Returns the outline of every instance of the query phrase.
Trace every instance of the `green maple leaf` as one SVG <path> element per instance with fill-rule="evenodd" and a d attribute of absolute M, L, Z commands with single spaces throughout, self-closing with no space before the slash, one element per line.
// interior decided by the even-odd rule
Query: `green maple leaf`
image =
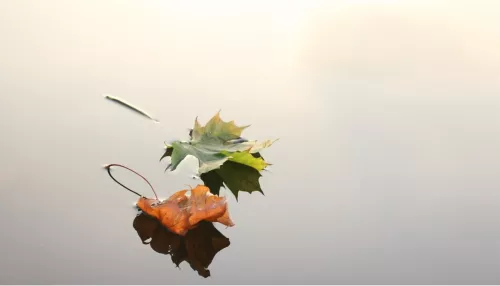
<path fill-rule="evenodd" d="M 252 153 L 248 152 L 236 152 L 230 153 L 232 152 L 223 151 L 222 154 L 226 155 L 228 158 L 228 160 L 237 163 L 243 164 L 253 168 L 259 171 L 261 171 L 266 168 L 270 164 L 266 162 L 261 158 L 258 158 L 254 157 Z"/>
<path fill-rule="evenodd" d="M 259 181 L 261 174 L 255 169 L 248 166 L 233 162 L 227 161 L 217 169 L 211 171 L 200 175 L 200 177 L 205 185 L 210 189 L 213 194 L 219 195 L 220 187 L 227 187 L 234 195 L 238 200 L 238 192 L 241 191 L 251 193 L 255 191 L 259 192 L 263 194 Z"/>
<path fill-rule="evenodd" d="M 199 174 L 203 174 L 219 168 L 223 164 L 227 161 L 230 161 L 248 166 L 260 171 L 270 164 L 266 162 L 260 157 L 251 156 L 272 145 L 277 140 L 268 140 L 261 142 L 244 140 L 240 137 L 243 130 L 249 126 L 237 126 L 234 121 L 226 122 L 221 119 L 218 112 L 205 126 L 201 126 L 196 118 L 195 123 L 191 133 L 191 140 L 187 142 L 177 141 L 167 146 L 165 153 L 160 160 L 166 157 L 171 157 L 171 164 L 168 168 L 175 170 L 180 163 L 189 155 L 196 157 L 199 162 Z"/>
<path fill-rule="evenodd" d="M 224 122 L 220 117 L 220 110 L 216 115 L 211 118 L 204 127 L 201 126 L 196 117 L 194 127 L 192 133 L 192 141 L 197 141 L 202 140 L 204 136 L 212 138 L 216 138 L 224 142 L 231 140 L 240 138 L 242 131 L 251 125 L 243 126 L 239 126 L 235 125 L 234 121 Z"/>

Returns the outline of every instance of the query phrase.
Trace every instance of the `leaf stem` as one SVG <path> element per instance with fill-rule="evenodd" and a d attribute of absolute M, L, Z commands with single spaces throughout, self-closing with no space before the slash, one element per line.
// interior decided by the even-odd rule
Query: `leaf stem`
<path fill-rule="evenodd" d="M 133 170 L 132 169 L 120 164 L 108 164 L 110 165 L 106 165 L 105 167 L 107 170 L 110 177 L 117 183 L 129 191 L 141 197 L 145 197 L 144 196 L 132 190 L 121 183 L 113 177 L 110 171 L 111 167 L 115 166 L 118 167 L 124 168 L 134 173 L 143 179 L 149 185 L 153 192 L 156 198 L 157 201 L 158 199 L 158 197 L 153 187 L 147 179 L 143 176 L 137 172 Z"/>

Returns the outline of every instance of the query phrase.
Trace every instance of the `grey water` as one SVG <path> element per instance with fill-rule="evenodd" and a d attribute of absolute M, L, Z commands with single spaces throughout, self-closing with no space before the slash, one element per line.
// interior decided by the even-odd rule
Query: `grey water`
<path fill-rule="evenodd" d="M 0 189 L 0 284 L 499 284 L 500 250 L 500 52 L 500 27 L 497 2 L 387 1 L 209 1 L 0 1 Z M 148 178 L 162 198 L 202 182 L 191 171 L 194 160 L 187 160 L 174 172 L 164 171 L 169 162 L 161 160 L 165 141 L 186 140 L 197 116 L 202 124 L 221 109 L 221 118 L 249 126 L 241 136 L 250 140 L 281 139 L 261 153 L 272 164 L 259 181 L 264 193 L 240 194 L 238 201 L 225 190 L 234 227 L 215 226 L 231 243 L 217 254 L 209 267 L 212 276 L 203 279 L 184 262 L 177 269 L 169 256 L 157 253 L 142 243 L 132 224 L 137 212 L 133 207 L 137 197 L 115 184 L 102 167 L 115 162 L 132 168 Z M 101 94 L 113 94 L 145 109 L 162 123 L 158 124 L 103 99 Z M 130 173 L 117 169 L 116 178 L 147 195 L 152 195 L 144 181 Z"/>

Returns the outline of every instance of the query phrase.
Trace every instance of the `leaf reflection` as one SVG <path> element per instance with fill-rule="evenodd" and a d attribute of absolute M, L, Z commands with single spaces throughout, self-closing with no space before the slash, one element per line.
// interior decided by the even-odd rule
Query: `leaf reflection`
<path fill-rule="evenodd" d="M 133 227 L 137 232 L 143 244 L 149 244 L 154 251 L 163 254 L 170 255 L 173 263 L 178 267 L 185 260 L 193 270 L 197 271 L 199 275 L 206 278 L 210 276 L 210 271 L 208 268 L 217 253 L 230 245 L 230 240 L 217 230 L 211 222 L 204 221 L 200 222 L 196 228 L 189 230 L 184 237 L 171 232 L 160 224 L 157 220 L 144 213 L 140 213 L 133 221 Z"/>

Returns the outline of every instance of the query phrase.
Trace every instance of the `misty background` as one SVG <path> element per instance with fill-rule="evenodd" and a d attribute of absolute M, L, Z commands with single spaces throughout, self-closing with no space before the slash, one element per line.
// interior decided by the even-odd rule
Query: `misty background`
<path fill-rule="evenodd" d="M 499 191 L 500 133 L 500 34 L 499 1 L 151 1 L 1 0 L 0 5 L 0 177 L 2 197 L 0 201 L 0 284 L 438 284 L 500 284 L 500 195 Z M 238 125 L 252 124 L 242 135 L 251 139 L 281 138 L 262 155 L 273 164 L 260 180 L 265 195 L 240 193 L 238 202 L 226 191 L 235 228 L 216 227 L 231 240 L 231 246 L 219 252 L 210 266 L 212 277 L 203 280 L 185 263 L 177 270 L 169 258 L 142 244 L 133 227 L 135 197 L 112 181 L 101 166 L 107 163 L 125 164 L 147 177 L 163 198 L 200 181 L 190 177 L 193 160 L 186 161 L 175 173 L 163 173 L 168 161 L 159 162 L 165 142 L 187 137 L 197 115 L 202 125 L 220 109 L 223 120 L 235 120 Z M 102 98 L 103 93 L 118 96 L 146 110 L 162 122 L 158 125 Z M 117 169 L 118 178 L 149 196 L 147 186 L 137 177 Z"/>

